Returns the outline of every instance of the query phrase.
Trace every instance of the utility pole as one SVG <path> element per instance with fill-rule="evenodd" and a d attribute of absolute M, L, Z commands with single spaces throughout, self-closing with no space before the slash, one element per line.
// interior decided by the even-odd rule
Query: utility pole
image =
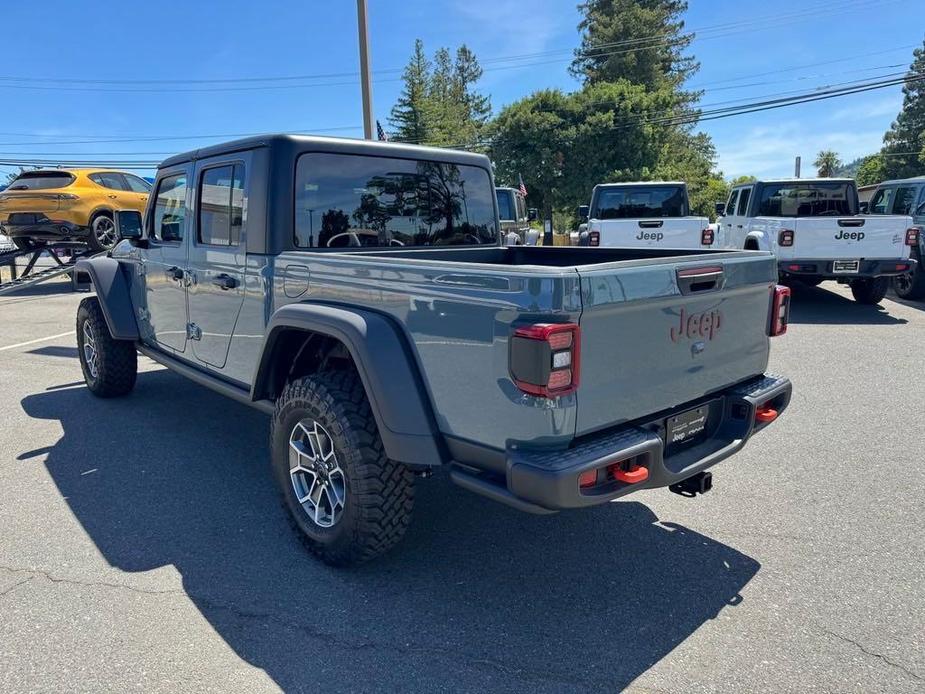
<path fill-rule="evenodd" d="M 801 174 L 801 157 L 796 155 L 795 162 L 795 174 L 794 174 L 796 178 L 800 178 Z"/>
<path fill-rule="evenodd" d="M 370 140 L 374 139 L 374 133 L 375 127 L 372 102 L 372 94 L 367 15 L 367 0 L 357 0 L 359 49 L 363 108 L 364 134 L 365 139 Z"/>

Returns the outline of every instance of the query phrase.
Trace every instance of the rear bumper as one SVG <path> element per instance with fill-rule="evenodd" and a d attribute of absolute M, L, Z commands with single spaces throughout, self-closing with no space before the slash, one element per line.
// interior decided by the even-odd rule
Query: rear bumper
<path fill-rule="evenodd" d="M 857 272 L 836 272 L 833 265 L 844 260 L 824 259 L 796 259 L 778 262 L 779 272 L 783 275 L 821 277 L 831 279 L 848 279 L 860 277 L 870 278 L 871 277 L 900 275 L 913 270 L 917 261 L 913 259 L 859 259 Z"/>
<path fill-rule="evenodd" d="M 65 219 L 50 218 L 44 213 L 10 213 L 0 225 L 2 232 L 11 238 L 26 238 L 43 241 L 63 241 L 88 236 L 88 228 Z"/>
<path fill-rule="evenodd" d="M 789 405 L 792 387 L 788 379 L 766 374 L 700 400 L 688 403 L 640 422 L 579 439 L 568 450 L 508 450 L 506 458 L 506 473 L 503 477 L 475 469 L 465 463 L 455 464 L 450 477 L 460 486 L 523 510 L 538 513 L 590 506 L 611 501 L 638 490 L 670 486 L 707 469 L 739 451 L 753 434 L 769 424 L 755 421 L 757 409 L 771 407 L 780 415 Z M 706 429 L 703 434 L 679 448 L 666 445 L 667 418 L 701 406 L 709 412 Z M 605 471 L 610 465 L 629 460 L 631 465 L 647 468 L 647 477 L 643 482 L 627 483 L 614 479 Z M 582 472 L 598 470 L 596 486 L 580 489 L 578 479 Z"/>

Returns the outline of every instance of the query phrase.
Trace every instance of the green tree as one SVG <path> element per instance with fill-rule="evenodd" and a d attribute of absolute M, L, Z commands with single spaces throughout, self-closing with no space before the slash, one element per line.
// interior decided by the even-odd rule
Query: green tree
<path fill-rule="evenodd" d="M 490 98 L 478 92 L 476 86 L 482 75 L 482 70 L 474 53 L 464 45 L 460 46 L 454 55 L 446 48 L 437 49 L 432 61 L 428 60 L 421 40 L 416 40 L 412 57 L 403 74 L 404 88 L 391 113 L 390 122 L 397 140 L 414 143 L 442 146 L 463 146 L 471 148 L 478 144 L 483 130 L 491 115 Z"/>
<path fill-rule="evenodd" d="M 884 180 L 884 159 L 879 153 L 862 158 L 857 168 L 856 175 L 856 181 L 858 186 L 863 186 L 876 184 Z"/>
<path fill-rule="evenodd" d="M 666 85 L 677 89 L 700 67 L 694 59 L 683 54 L 692 41 L 692 35 L 683 33 L 684 23 L 681 17 L 687 8 L 687 0 L 586 0 L 578 6 L 583 16 L 578 28 L 581 34 L 581 45 L 576 51 L 570 70 L 573 75 L 586 83 L 613 82 L 622 79 L 654 89 Z"/>
<path fill-rule="evenodd" d="M 419 143 L 427 141 L 432 117 L 429 91 L 432 78 L 430 61 L 426 57 L 422 41 L 418 38 L 415 42 L 412 56 L 402 75 L 404 86 L 401 94 L 391 111 L 389 122 L 394 131 L 394 137 L 400 141 Z"/>
<path fill-rule="evenodd" d="M 821 150 L 818 154 L 813 164 L 817 169 L 817 175 L 820 177 L 830 177 L 834 176 L 836 171 L 843 165 L 837 153 L 832 150 Z"/>
<path fill-rule="evenodd" d="M 907 178 L 925 173 L 925 163 L 920 156 L 920 152 L 925 148 L 925 85 L 920 78 L 925 74 L 925 48 L 918 48 L 913 52 L 914 57 L 907 77 L 918 77 L 918 81 L 909 81 L 904 84 L 903 91 L 904 97 L 902 109 L 884 137 L 884 146 L 882 150 L 884 157 L 883 175 L 885 179 Z"/>

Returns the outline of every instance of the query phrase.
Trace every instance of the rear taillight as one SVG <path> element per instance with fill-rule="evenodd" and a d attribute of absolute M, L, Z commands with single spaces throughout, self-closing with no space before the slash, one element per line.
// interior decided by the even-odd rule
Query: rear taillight
<path fill-rule="evenodd" d="M 784 229 L 779 232 L 778 242 L 779 246 L 785 247 L 789 247 L 793 246 L 794 240 L 794 231 L 792 230 Z"/>
<path fill-rule="evenodd" d="M 589 246 L 593 246 L 595 247 L 600 246 L 600 231 L 590 231 L 589 234 Z"/>
<path fill-rule="evenodd" d="M 789 318 L 791 291 L 789 287 L 778 285 L 772 290 L 771 301 L 772 301 L 769 334 L 771 337 L 786 334 Z"/>
<path fill-rule="evenodd" d="M 918 245 L 919 237 L 919 233 L 920 233 L 918 228 L 910 228 L 906 230 L 905 243 L 907 246 L 914 247 Z"/>
<path fill-rule="evenodd" d="M 705 245 L 708 246 L 713 244 L 714 240 L 714 231 L 710 228 L 703 228 L 701 235 L 701 245 Z"/>
<path fill-rule="evenodd" d="M 516 328 L 511 340 L 509 363 L 512 379 L 517 387 L 524 392 L 539 397 L 554 398 L 572 393 L 578 388 L 580 369 L 580 327 L 573 323 L 535 324 Z"/>

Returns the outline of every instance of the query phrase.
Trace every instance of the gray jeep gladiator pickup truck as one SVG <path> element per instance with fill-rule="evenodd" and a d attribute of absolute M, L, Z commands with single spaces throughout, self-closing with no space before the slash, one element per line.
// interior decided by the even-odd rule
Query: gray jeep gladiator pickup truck
<path fill-rule="evenodd" d="M 136 211 L 116 214 L 122 241 L 107 255 L 79 262 L 97 290 L 78 307 L 77 334 L 81 366 L 90 392 L 102 397 L 126 395 L 136 382 L 137 353 L 272 417 L 270 447 L 272 468 L 290 516 L 311 551 L 333 565 L 353 564 L 378 555 L 399 541 L 410 521 L 415 477 L 443 465 L 457 485 L 519 509 L 539 513 L 606 503 L 642 488 L 667 487 L 690 496 L 711 486 L 708 468 L 739 450 L 750 436 L 776 419 L 790 402 L 790 381 L 766 374 L 770 337 L 786 331 L 789 292 L 776 284 L 776 261 L 768 252 L 503 246 L 490 161 L 481 155 L 406 145 L 311 137 L 267 136 L 192 151 L 162 162 L 144 218 Z"/>

